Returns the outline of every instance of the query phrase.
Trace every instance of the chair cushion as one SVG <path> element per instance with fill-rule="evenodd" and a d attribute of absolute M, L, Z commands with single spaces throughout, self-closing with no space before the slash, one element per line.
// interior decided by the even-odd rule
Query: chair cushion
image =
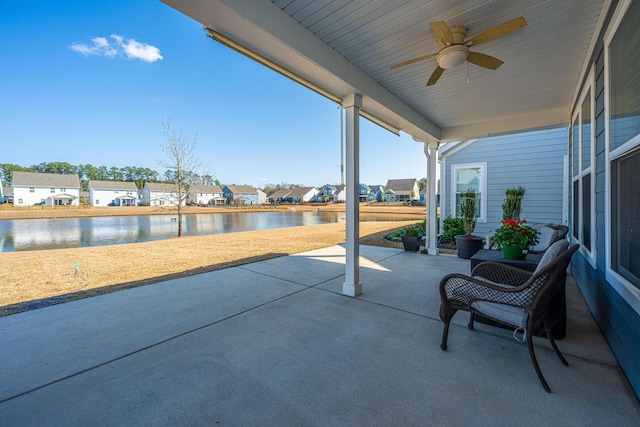
<path fill-rule="evenodd" d="M 540 261 L 534 272 L 534 275 L 539 271 L 545 267 L 550 263 L 558 256 L 568 249 L 569 243 L 567 239 L 562 239 L 552 244 L 546 251 Z"/>
<path fill-rule="evenodd" d="M 544 225 L 539 230 L 539 243 L 531 247 L 530 246 L 530 250 L 538 252 L 542 252 L 546 250 L 559 238 L 562 231 L 556 229 L 552 227 Z"/>
<path fill-rule="evenodd" d="M 527 311 L 522 308 L 494 302 L 482 301 L 476 301 L 471 304 L 472 308 L 485 315 L 494 319 L 499 320 L 519 328 L 525 328 L 527 323 L 528 315 Z"/>

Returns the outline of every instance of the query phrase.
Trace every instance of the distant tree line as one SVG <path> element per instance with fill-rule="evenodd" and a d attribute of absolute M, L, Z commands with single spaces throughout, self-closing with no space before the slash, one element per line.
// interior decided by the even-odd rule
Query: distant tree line
<path fill-rule="evenodd" d="M 94 166 L 90 164 L 82 165 L 73 165 L 66 162 L 44 162 L 39 164 L 26 167 L 8 163 L 0 164 L 0 179 L 5 186 L 11 186 L 12 171 L 64 174 L 68 174 L 79 175 L 82 190 L 87 190 L 89 180 L 118 181 L 123 181 L 134 182 L 138 188 L 142 188 L 146 182 L 173 182 L 172 171 L 168 170 L 162 176 L 156 171 L 152 169 L 133 166 L 118 167 Z M 206 185 L 219 185 L 218 181 L 208 175 L 198 177 L 198 181 Z"/>

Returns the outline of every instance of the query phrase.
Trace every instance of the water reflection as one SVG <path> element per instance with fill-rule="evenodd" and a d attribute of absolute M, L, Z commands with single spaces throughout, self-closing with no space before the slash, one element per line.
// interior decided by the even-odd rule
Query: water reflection
<path fill-rule="evenodd" d="M 178 225 L 176 215 L 152 215 L 148 216 L 125 216 L 78 218 L 42 219 L 14 220 L 0 220 L 0 246 L 4 252 L 69 248 L 133 243 L 172 238 L 177 236 Z M 327 223 L 344 222 L 345 216 L 344 212 L 289 212 L 228 213 L 206 214 L 188 214 L 183 216 L 183 225 L 184 235 L 192 236 L 289 227 Z M 375 214 L 361 215 L 361 221 L 389 221 L 408 219 L 403 215 L 394 216 Z"/>
<path fill-rule="evenodd" d="M 176 215 L 153 215 L 151 216 L 127 216 L 49 219 L 9 220 L 0 221 L 0 245 L 3 252 L 83 247 L 142 242 L 176 237 L 178 228 Z M 183 229 L 185 235 L 190 236 L 287 227 L 335 222 L 339 221 L 338 215 L 334 213 L 304 212 L 263 212 L 259 213 L 191 214 L 183 216 Z"/>

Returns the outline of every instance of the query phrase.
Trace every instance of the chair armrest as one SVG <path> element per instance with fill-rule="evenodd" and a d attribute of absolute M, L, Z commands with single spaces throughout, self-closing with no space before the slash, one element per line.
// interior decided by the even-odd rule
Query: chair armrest
<path fill-rule="evenodd" d="M 525 283 L 533 274 L 532 272 L 501 263 L 490 261 L 479 263 L 472 271 L 471 275 L 483 278 L 492 282 L 505 284 L 513 286 L 519 286 Z"/>
<path fill-rule="evenodd" d="M 521 295 L 525 292 L 527 287 L 519 288 L 503 284 L 486 282 L 478 278 L 472 277 L 462 274 L 450 274 L 442 278 L 439 286 L 439 290 L 442 302 L 455 305 L 457 309 L 466 309 L 475 301 L 482 300 L 487 301 L 498 302 L 511 305 L 520 305 Z"/>

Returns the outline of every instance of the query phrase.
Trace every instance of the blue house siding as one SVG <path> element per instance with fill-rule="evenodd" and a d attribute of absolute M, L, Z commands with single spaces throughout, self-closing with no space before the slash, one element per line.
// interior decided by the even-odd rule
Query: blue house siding
<path fill-rule="evenodd" d="M 606 130 L 607 118 L 605 114 L 605 72 L 603 35 L 601 35 L 592 56 L 592 62 L 595 66 L 595 85 L 594 89 L 595 99 L 595 168 L 594 172 L 595 186 L 595 236 L 596 242 L 595 251 L 596 261 L 595 270 L 581 251 L 574 255 L 570 268 L 590 310 L 614 353 L 621 367 L 638 396 L 640 396 L 640 338 L 640 315 L 606 279 L 606 257 L 607 253 L 606 228 L 607 191 L 606 182 Z M 571 201 L 572 210 L 576 205 Z"/>
<path fill-rule="evenodd" d="M 487 204 L 487 215 L 486 222 L 478 222 L 474 234 L 481 236 L 491 235 L 502 219 L 502 206 L 506 189 L 522 185 L 526 190 L 522 208 L 522 215 L 527 221 L 563 223 L 563 164 L 566 153 L 567 128 L 559 128 L 549 130 L 533 131 L 517 134 L 492 137 L 479 139 L 448 155 L 444 154 L 445 159 L 444 176 L 442 177 L 444 197 L 441 207 L 442 217 L 456 214 L 451 212 L 452 184 L 451 170 L 454 165 L 477 163 L 487 163 L 486 193 L 482 202 Z"/>

